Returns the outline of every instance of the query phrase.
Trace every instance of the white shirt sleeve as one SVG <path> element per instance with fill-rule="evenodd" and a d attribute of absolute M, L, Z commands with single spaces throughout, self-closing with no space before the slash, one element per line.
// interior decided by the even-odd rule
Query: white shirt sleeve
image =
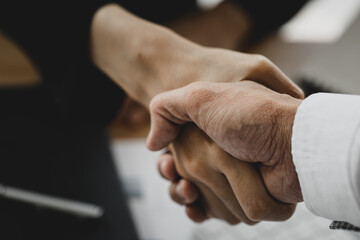
<path fill-rule="evenodd" d="M 305 203 L 308 209 L 318 216 L 324 217 L 333 220 L 348 222 L 356 226 L 360 226 L 360 96 L 335 94 L 318 93 L 310 96 L 302 102 L 297 111 L 293 127 L 292 144 L 292 151 L 293 159 L 299 179 Z"/>

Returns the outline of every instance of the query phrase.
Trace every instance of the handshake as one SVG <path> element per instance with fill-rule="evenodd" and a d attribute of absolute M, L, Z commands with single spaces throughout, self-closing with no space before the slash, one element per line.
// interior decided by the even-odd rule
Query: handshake
<path fill-rule="evenodd" d="M 209 23 L 200 17 L 197 26 L 195 19 L 189 21 L 187 38 L 198 40 L 199 44 L 183 38 L 167 28 L 138 18 L 117 5 L 111 4 L 103 7 L 95 13 L 91 29 L 90 51 L 93 63 L 126 92 L 129 97 L 150 108 L 151 118 L 151 128 L 146 145 L 151 150 L 160 150 L 167 147 L 168 151 L 160 157 L 158 165 L 161 175 L 171 181 L 170 194 L 175 201 L 186 206 L 187 215 L 198 223 L 212 217 L 222 219 L 232 224 L 243 222 L 250 224 L 263 220 L 280 221 L 288 219 L 293 213 L 297 202 L 304 200 L 309 210 L 320 216 L 360 225 L 359 160 L 360 138 L 358 126 L 360 121 L 358 96 L 315 94 L 303 101 L 304 94 L 284 73 L 265 57 L 200 45 L 199 35 L 205 40 L 215 39 L 230 42 L 225 32 L 236 33 L 222 28 L 219 34 L 210 34 L 202 24 Z M 240 37 L 246 35 L 246 27 L 231 38 L 237 44 Z M 227 23 L 223 26 L 235 26 Z"/>
<path fill-rule="evenodd" d="M 292 161 L 291 146 L 292 127 L 296 111 L 303 98 L 303 93 L 281 70 L 263 56 L 248 54 L 217 48 L 206 47 L 184 39 L 168 29 L 137 18 L 116 5 L 108 5 L 99 10 L 93 20 L 92 29 L 91 51 L 93 62 L 132 98 L 145 106 L 149 106 L 151 114 L 151 131 L 148 137 L 147 147 L 151 150 L 160 150 L 168 146 L 168 151 L 159 158 L 159 172 L 172 182 L 169 193 L 175 201 L 186 206 L 188 216 L 195 221 L 199 222 L 211 217 L 222 219 L 232 224 L 243 222 L 253 224 L 261 220 L 285 220 L 293 214 L 296 202 L 302 201 L 302 195 L 296 171 Z M 133 37 L 121 37 L 129 34 Z M 121 15 L 121 21 L 116 17 Z"/>
<path fill-rule="evenodd" d="M 203 81 L 193 83 L 178 89 L 159 94 L 150 102 L 151 128 L 147 141 L 147 147 L 151 150 L 160 150 L 167 147 L 168 151 L 161 155 L 158 161 L 158 168 L 162 176 L 172 182 L 169 190 L 172 199 L 178 203 L 186 206 L 186 213 L 194 222 L 201 222 L 212 217 L 224 220 L 232 225 L 241 222 L 252 224 L 262 220 L 275 221 L 283 221 L 292 216 L 297 203 L 303 200 L 298 177 L 292 160 L 291 147 L 292 128 L 296 111 L 303 98 L 303 94 L 281 71 L 265 58 L 261 58 L 261 64 L 254 68 L 259 75 L 253 81 L 238 79 L 240 81 L 220 83 Z"/>

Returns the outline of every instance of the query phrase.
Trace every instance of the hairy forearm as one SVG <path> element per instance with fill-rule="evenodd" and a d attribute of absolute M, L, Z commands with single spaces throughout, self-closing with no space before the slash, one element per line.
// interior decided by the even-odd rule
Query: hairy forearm
<path fill-rule="evenodd" d="M 194 76 L 187 66 L 196 64 L 202 52 L 202 47 L 183 38 L 168 29 L 141 19 L 133 15 L 122 8 L 118 5 L 113 4 L 105 6 L 98 10 L 93 19 L 91 34 L 91 40 L 90 49 L 92 61 L 98 67 L 122 88 L 133 98 L 147 107 L 153 96 L 164 91 L 183 86 L 193 81 Z"/>

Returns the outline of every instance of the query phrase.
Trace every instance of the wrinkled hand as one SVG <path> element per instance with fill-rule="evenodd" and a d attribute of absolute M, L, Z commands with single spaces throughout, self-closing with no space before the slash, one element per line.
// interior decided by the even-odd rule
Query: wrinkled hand
<path fill-rule="evenodd" d="M 259 169 L 267 189 L 272 196 L 281 201 L 292 203 L 302 201 L 302 195 L 296 172 L 292 162 L 291 145 L 292 124 L 297 108 L 302 101 L 286 95 L 277 93 L 259 84 L 249 81 L 243 81 L 238 83 L 208 83 L 202 82 L 191 84 L 183 88 L 158 95 L 151 103 L 151 110 L 152 128 L 148 138 L 148 148 L 152 150 L 158 150 L 166 146 L 177 137 L 182 124 L 192 121 L 223 149 L 237 159 L 254 163 L 259 163 Z"/>
<path fill-rule="evenodd" d="M 212 217 L 224 220 L 231 224 L 235 224 L 241 222 L 252 224 L 262 220 L 267 220 L 278 221 L 288 219 L 293 213 L 295 208 L 295 204 L 285 204 L 273 199 L 268 193 L 259 174 L 254 166 L 248 163 L 239 161 L 221 149 L 199 129 L 194 124 L 187 124 L 177 139 L 170 147 L 173 154 L 176 171 L 172 169 L 174 178 L 176 173 L 182 177 L 193 183 L 201 193 L 201 197 L 197 200 L 198 197 L 197 192 L 186 180 L 180 180 L 180 191 L 184 190 L 189 192 L 191 198 L 187 200 L 191 203 L 187 209 L 188 216 L 198 222 L 204 220 L 209 217 Z M 179 198 L 179 194 L 172 194 L 173 199 L 181 204 L 184 199 Z M 174 193 L 177 189 L 171 189 L 178 185 L 174 184 L 170 187 L 170 192 Z M 171 157 L 168 152 L 164 157 Z"/>

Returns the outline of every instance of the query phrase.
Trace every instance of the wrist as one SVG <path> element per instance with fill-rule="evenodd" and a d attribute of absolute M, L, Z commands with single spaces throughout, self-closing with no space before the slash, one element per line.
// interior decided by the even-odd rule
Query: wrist
<path fill-rule="evenodd" d="M 302 201 L 302 194 L 296 170 L 292 159 L 291 148 L 291 142 L 292 128 L 296 111 L 301 102 L 301 100 L 293 98 L 287 95 L 282 94 L 275 98 L 276 107 L 274 112 L 275 116 L 269 139 L 272 139 L 267 142 L 269 147 L 269 161 L 260 165 L 260 170 L 265 184 L 270 194 L 279 201 L 287 203 L 294 203 Z"/>
<path fill-rule="evenodd" d="M 141 42 L 135 47 L 137 50 L 130 61 L 128 68 L 128 75 L 137 83 L 135 96 L 141 98 L 141 102 L 148 105 L 152 98 L 159 93 L 179 88 L 199 79 L 199 74 L 198 70 L 201 64 L 204 48 L 185 39 L 177 35 L 168 29 L 162 28 L 156 36 L 152 35 Z"/>
<path fill-rule="evenodd" d="M 126 11 L 119 6 L 114 4 L 110 4 L 105 6 L 98 10 L 93 19 L 91 35 L 91 54 L 93 62 L 98 67 L 129 94 L 133 98 L 146 106 L 155 95 L 161 92 L 184 86 L 196 79 L 193 69 L 198 65 L 202 51 L 202 47 L 179 36 L 167 29 L 158 25 L 150 23 L 135 16 Z"/>
<path fill-rule="evenodd" d="M 287 171 L 286 176 L 286 180 L 284 180 L 288 187 L 286 202 L 294 203 L 303 201 L 303 198 L 299 181 L 298 177 L 293 160 L 291 149 L 292 149 L 292 144 L 291 140 L 292 138 L 293 126 L 296 113 L 298 108 L 303 100 L 297 99 L 291 99 L 285 108 L 285 116 L 286 120 L 284 122 L 284 129 L 285 127 L 284 136 L 285 136 L 284 143 L 284 156 L 282 160 L 286 170 Z"/>
<path fill-rule="evenodd" d="M 291 146 L 292 132 L 295 116 L 298 108 L 303 100 L 299 99 L 292 98 L 287 104 L 288 105 L 284 107 L 285 109 L 285 115 L 284 128 L 286 128 L 285 131 L 285 142 L 286 142 L 288 146 L 286 149 L 287 149 L 287 153 L 290 155 L 291 161 L 292 163 Z"/>

